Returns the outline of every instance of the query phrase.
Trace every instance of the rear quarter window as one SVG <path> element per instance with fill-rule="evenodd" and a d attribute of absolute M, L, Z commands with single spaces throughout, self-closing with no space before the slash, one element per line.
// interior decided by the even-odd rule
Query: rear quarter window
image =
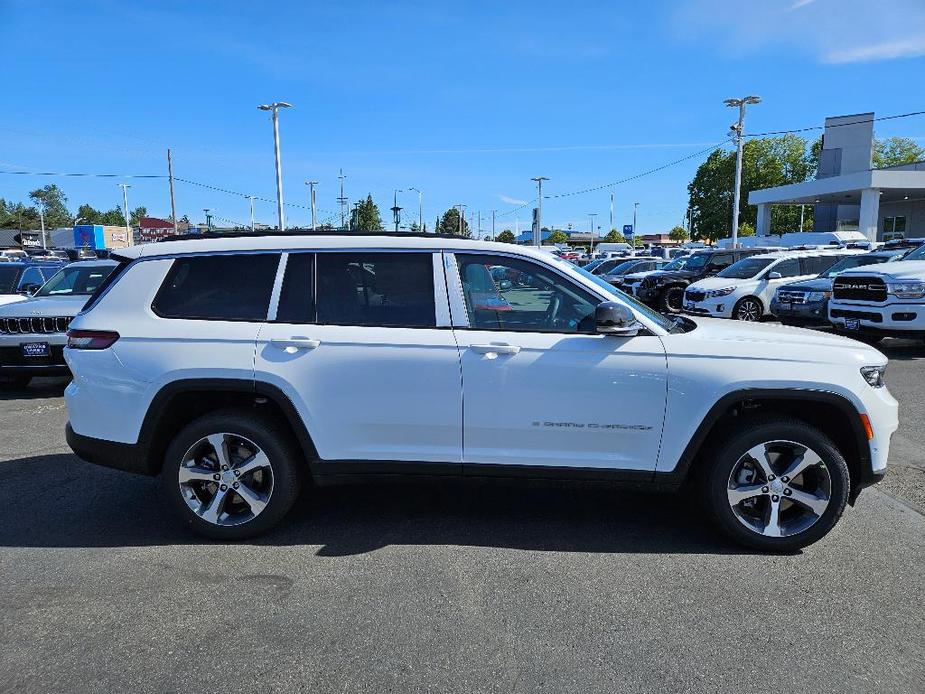
<path fill-rule="evenodd" d="M 266 321 L 273 286 L 280 257 L 278 253 L 241 254 L 206 256 L 193 256 L 175 259 L 150 307 L 155 314 L 163 318 L 244 321 Z"/>

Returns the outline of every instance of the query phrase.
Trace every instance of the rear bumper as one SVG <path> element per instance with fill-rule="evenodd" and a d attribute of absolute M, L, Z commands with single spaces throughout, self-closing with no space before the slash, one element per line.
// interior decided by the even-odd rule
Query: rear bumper
<path fill-rule="evenodd" d="M 148 468 L 147 457 L 139 445 L 108 441 L 80 435 L 75 432 L 69 422 L 65 429 L 66 442 L 73 452 L 83 461 L 101 466 L 137 474 L 151 475 L 156 474 Z"/>

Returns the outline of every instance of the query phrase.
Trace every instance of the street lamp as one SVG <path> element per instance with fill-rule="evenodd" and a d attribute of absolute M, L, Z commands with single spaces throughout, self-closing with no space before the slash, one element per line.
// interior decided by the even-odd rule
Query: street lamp
<path fill-rule="evenodd" d="M 538 191 L 537 218 L 536 230 L 534 232 L 534 246 L 541 246 L 542 227 L 542 223 L 541 219 L 542 215 L 542 182 L 549 178 L 542 176 L 530 178 L 537 183 Z"/>
<path fill-rule="evenodd" d="M 597 215 L 597 213 L 588 213 L 590 225 L 590 234 L 591 232 L 590 245 L 589 256 L 593 253 L 594 233 L 595 233 L 594 226 L 594 219 Z"/>
<path fill-rule="evenodd" d="M 391 209 L 393 213 L 393 219 L 395 227 L 395 232 L 399 232 L 400 216 L 400 212 L 402 208 L 398 206 L 397 201 L 397 193 L 404 191 L 401 189 L 393 189 L 394 192 L 393 197 L 393 206 Z"/>
<path fill-rule="evenodd" d="M 318 183 L 318 181 L 306 181 L 305 184 L 310 187 L 310 197 L 311 219 L 311 228 L 314 232 L 316 229 L 316 200 L 315 187 Z"/>
<path fill-rule="evenodd" d="M 129 246 L 133 245 L 133 240 L 130 225 L 130 219 L 128 210 L 127 193 L 127 189 L 131 187 L 131 185 L 121 183 L 116 185 L 118 185 L 122 188 L 123 196 L 124 215 L 126 232 L 126 245 Z"/>
<path fill-rule="evenodd" d="M 739 115 L 737 123 L 729 126 L 737 145 L 737 152 L 734 188 L 734 199 L 732 225 L 732 247 L 737 248 L 738 236 L 741 178 L 742 174 L 745 110 L 747 105 L 760 103 L 760 97 L 751 95 L 741 98 L 732 98 L 724 100 L 725 106 L 739 109 Z"/>
<path fill-rule="evenodd" d="M 273 124 L 277 193 L 279 231 L 284 231 L 285 227 L 283 203 L 282 181 L 279 136 L 278 113 L 280 108 L 290 108 L 291 104 L 281 101 L 270 104 L 260 105 L 256 108 L 263 111 L 271 111 Z"/>
<path fill-rule="evenodd" d="M 418 231 L 422 234 L 424 230 L 423 227 L 423 194 L 421 190 L 412 186 L 407 189 L 418 193 L 419 201 L 419 227 Z"/>

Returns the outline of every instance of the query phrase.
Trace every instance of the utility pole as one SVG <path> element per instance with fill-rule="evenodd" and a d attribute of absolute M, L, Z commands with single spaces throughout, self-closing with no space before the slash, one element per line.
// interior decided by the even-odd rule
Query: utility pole
<path fill-rule="evenodd" d="M 47 247 L 45 235 L 44 212 L 44 208 L 45 204 L 43 199 L 38 206 L 39 210 L 40 218 L 40 225 L 42 244 L 43 249 L 46 249 Z M 20 228 L 22 226 L 20 222 Z"/>
<path fill-rule="evenodd" d="M 168 173 L 169 177 L 169 189 L 171 209 L 171 214 L 173 223 L 174 233 L 178 235 L 178 223 L 176 213 L 174 187 L 174 181 L 172 167 L 172 160 L 170 147 L 167 151 Z"/>
<path fill-rule="evenodd" d="M 316 201 L 315 186 L 319 182 L 315 181 L 306 181 L 305 185 L 309 186 L 310 190 L 311 227 L 312 231 L 316 230 Z"/>
<path fill-rule="evenodd" d="M 537 183 L 538 190 L 537 209 L 537 222 L 536 229 L 534 232 L 534 246 L 540 247 L 541 243 L 542 233 L 542 182 L 549 179 L 543 176 L 530 178 Z"/>
<path fill-rule="evenodd" d="M 123 206 L 126 234 L 126 245 L 129 246 L 134 245 L 130 224 L 130 219 L 128 210 L 127 189 L 132 186 L 129 184 L 123 184 L 118 184 L 122 188 L 123 196 Z M 44 242 L 44 226 L 43 228 L 43 244 Z"/>
<path fill-rule="evenodd" d="M 614 229 L 614 194 L 611 190 L 610 197 L 609 225 L 608 233 Z"/>
<path fill-rule="evenodd" d="M 480 209 L 477 214 L 477 220 L 478 218 L 477 227 L 477 232 L 476 236 L 477 240 L 480 239 L 481 235 L 481 214 Z"/>
<path fill-rule="evenodd" d="M 594 225 L 594 219 L 597 215 L 597 213 L 589 213 L 590 226 L 591 236 L 590 244 L 589 257 L 593 252 L 593 247 L 595 230 Z"/>
<path fill-rule="evenodd" d="M 340 203 L 341 217 L 341 229 L 345 229 L 345 222 L 346 206 L 349 202 L 344 193 L 344 181 L 346 176 L 343 172 L 342 167 L 339 171 L 340 189 L 340 197 L 336 199 Z"/>
<path fill-rule="evenodd" d="M 724 100 L 724 104 L 728 107 L 738 108 L 739 112 L 738 122 L 730 127 L 736 141 L 737 149 L 732 227 L 732 247 L 736 248 L 738 244 L 738 232 L 743 154 L 745 113 L 747 105 L 760 103 L 760 97 L 754 96 L 748 96 L 741 98 L 732 98 Z"/>
<path fill-rule="evenodd" d="M 417 192 L 419 199 L 419 216 L 418 223 L 419 227 L 418 232 L 420 233 L 424 233 L 423 220 L 423 194 L 421 190 L 417 188 L 410 186 L 408 190 Z"/>
<path fill-rule="evenodd" d="M 274 137 L 274 146 L 277 190 L 278 224 L 280 233 L 285 230 L 284 207 L 283 199 L 279 132 L 279 121 L 278 114 L 280 108 L 290 108 L 291 104 L 284 102 L 273 102 L 275 103 L 264 105 L 259 105 L 257 109 L 272 112 L 272 117 Z"/>
<path fill-rule="evenodd" d="M 496 230 L 495 226 L 496 210 L 492 210 L 492 240 L 496 240 Z"/>
<path fill-rule="evenodd" d="M 400 213 L 402 208 L 398 206 L 397 201 L 397 192 L 404 192 L 400 189 L 394 189 L 393 205 L 392 209 L 393 213 L 393 219 L 395 228 L 395 232 L 399 232 L 400 218 Z"/>
<path fill-rule="evenodd" d="M 255 232 L 254 202 L 255 196 L 251 195 L 247 196 L 250 202 L 250 223 L 251 231 Z"/>

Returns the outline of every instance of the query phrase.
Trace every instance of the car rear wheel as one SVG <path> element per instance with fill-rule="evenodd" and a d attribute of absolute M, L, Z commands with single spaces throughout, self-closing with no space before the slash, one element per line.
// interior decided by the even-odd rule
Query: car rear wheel
<path fill-rule="evenodd" d="M 195 532 L 214 539 L 235 540 L 252 537 L 268 530 L 286 515 L 298 496 L 301 484 L 300 453 L 289 432 L 270 419 L 242 411 L 223 411 L 194 420 L 178 434 L 169 446 L 161 472 L 162 486 L 175 512 Z"/>
<path fill-rule="evenodd" d="M 733 317 L 738 320 L 750 322 L 757 322 L 761 320 L 763 313 L 763 307 L 761 303 L 757 298 L 751 297 L 745 297 L 737 302 L 733 311 Z"/>
<path fill-rule="evenodd" d="M 716 452 L 715 463 L 706 470 L 704 495 L 709 513 L 724 532 L 739 543 L 764 550 L 785 552 L 794 551 L 817 541 L 827 534 L 842 515 L 849 493 L 849 474 L 845 460 L 834 444 L 821 432 L 798 420 L 768 417 L 745 423 L 730 437 L 713 437 L 715 442 L 722 441 L 722 449 Z"/>

